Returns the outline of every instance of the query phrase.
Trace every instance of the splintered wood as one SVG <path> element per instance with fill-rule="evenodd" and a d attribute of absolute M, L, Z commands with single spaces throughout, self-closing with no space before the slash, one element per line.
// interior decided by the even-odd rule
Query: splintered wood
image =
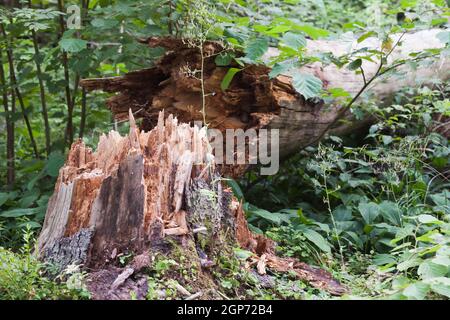
<path fill-rule="evenodd" d="M 54 193 L 50 201 L 43 229 L 38 241 L 39 251 L 46 255 L 51 256 L 57 251 L 61 250 L 59 239 L 72 237 L 82 230 L 96 230 L 91 239 L 90 257 L 73 255 L 80 259 L 100 262 L 110 256 L 113 249 L 121 251 L 133 249 L 140 250 L 144 243 L 165 234 L 179 235 L 188 233 L 185 211 L 181 210 L 185 188 L 192 174 L 197 175 L 206 166 L 215 166 L 208 159 L 209 146 L 205 129 L 201 129 L 184 124 L 179 125 L 177 120 L 170 116 L 164 122 L 164 113 L 161 111 L 157 127 L 149 132 L 141 132 L 136 127 L 133 116 L 130 110 L 130 134 L 124 138 L 114 131 L 101 136 L 96 153 L 79 141 L 73 144 L 65 166 L 61 169 Z"/>
<path fill-rule="evenodd" d="M 223 246 L 234 246 L 236 242 L 243 248 L 255 254 L 247 263 L 256 266 L 259 273 L 265 273 L 267 269 L 282 272 L 292 270 L 301 278 L 334 294 L 340 294 L 345 291 L 328 273 L 308 266 L 292 259 L 283 259 L 276 257 L 272 241 L 260 235 L 254 235 L 249 231 L 242 207 L 234 198 L 230 188 L 224 187 L 216 171 L 205 128 L 181 124 L 171 114 L 164 120 L 164 113 L 160 111 L 157 125 L 150 131 L 142 132 L 137 128 L 130 109 L 130 133 L 123 137 L 114 130 L 101 137 L 95 152 L 79 141 L 72 145 L 65 165 L 60 170 L 54 193 L 50 200 L 43 228 L 38 240 L 38 251 L 41 258 L 58 265 L 62 269 L 71 264 L 81 264 L 92 272 L 93 288 L 106 287 L 105 293 L 94 293 L 99 297 L 119 297 L 114 292 L 148 263 L 149 251 L 170 248 L 166 239 L 174 239 L 180 243 L 188 257 L 197 257 L 199 268 L 211 268 L 218 257 L 224 254 Z M 114 271 L 116 258 L 125 254 L 132 254 L 146 263 L 134 262 L 122 270 Z M 117 276 L 105 287 L 103 276 L 111 277 L 112 273 Z"/>

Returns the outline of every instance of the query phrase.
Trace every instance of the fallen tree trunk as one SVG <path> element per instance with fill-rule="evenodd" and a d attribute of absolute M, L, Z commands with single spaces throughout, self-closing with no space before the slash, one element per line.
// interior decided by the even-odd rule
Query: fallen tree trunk
<path fill-rule="evenodd" d="M 229 67 L 218 67 L 214 62 L 216 55 L 224 49 L 219 43 L 207 42 L 204 46 L 205 59 L 203 70 L 206 118 L 209 128 L 228 129 L 268 128 L 280 130 L 280 156 L 285 157 L 321 139 L 323 135 L 333 129 L 337 132 L 347 132 L 354 127 L 347 124 L 339 127 L 337 121 L 344 115 L 339 100 L 325 106 L 323 101 L 306 100 L 293 89 L 290 75 L 280 75 L 273 79 L 269 79 L 270 68 L 262 65 L 248 65 L 234 77 L 228 89 L 222 92 L 220 85 Z M 183 122 L 203 121 L 201 82 L 192 75 L 193 70 L 200 70 L 202 64 L 199 50 L 188 46 L 181 39 L 159 38 L 150 38 L 143 41 L 152 47 L 160 46 L 166 48 L 167 52 L 154 67 L 129 73 L 120 77 L 81 80 L 81 86 L 89 90 L 100 90 L 119 93 L 107 100 L 107 105 L 118 120 L 127 117 L 128 108 L 132 108 L 134 115 L 143 118 L 142 128 L 148 130 L 156 124 L 158 112 L 164 109 L 168 112 L 175 115 Z M 443 56 L 425 65 L 419 65 L 415 71 L 405 66 L 399 66 L 400 74 L 376 80 L 367 89 L 367 93 L 376 96 L 380 104 L 389 100 L 397 91 L 406 86 L 415 87 L 433 82 L 435 78 L 445 80 L 450 76 L 450 61 Z M 345 68 L 315 63 L 294 71 L 309 73 L 321 79 L 325 89 L 334 88 L 342 88 L 355 96 L 364 85 L 363 77 Z M 396 46 L 389 57 L 389 62 L 407 59 L 410 53 L 444 46 L 435 36 L 442 30 L 437 29 L 402 35 L 401 45 Z M 331 52 L 336 56 L 344 55 L 364 47 L 380 50 L 381 45 L 380 40 L 369 38 L 360 43 L 340 41 L 308 41 L 308 53 Z M 363 61 L 362 66 L 367 80 L 377 72 L 379 62 Z M 276 49 L 270 49 L 266 58 L 277 54 Z M 393 44 L 398 41 L 401 35 L 393 36 Z"/>
<path fill-rule="evenodd" d="M 246 263 L 248 269 L 256 265 L 259 274 L 265 274 L 266 268 L 276 272 L 292 271 L 301 279 L 338 296 L 346 290 L 326 272 L 309 266 L 294 259 L 283 259 L 275 256 L 273 243 L 265 237 L 249 232 L 242 208 L 215 170 L 205 129 L 182 124 L 170 115 L 165 121 L 163 112 L 159 113 L 158 120 L 153 129 L 147 132 L 137 129 L 130 110 L 130 134 L 124 138 L 114 131 L 102 136 L 95 153 L 80 141 L 73 143 L 65 164 L 60 171 L 54 194 L 50 199 L 42 231 L 38 239 L 38 253 L 42 259 L 55 265 L 62 270 L 73 264 L 81 264 L 89 272 L 88 287 L 95 299 L 128 299 L 132 290 L 140 299 L 145 297 L 148 291 L 145 269 L 155 265 L 157 257 L 173 258 L 179 265 L 184 264 L 192 283 L 177 275 L 173 275 L 178 282 L 182 295 L 187 296 L 185 288 L 190 287 L 195 297 L 210 298 L 222 298 L 217 292 L 218 285 L 212 270 L 220 271 L 220 261 L 225 258 L 234 259 L 233 247 L 239 246 L 253 253 Z M 126 266 L 120 264 L 120 257 L 130 256 L 134 257 Z"/>

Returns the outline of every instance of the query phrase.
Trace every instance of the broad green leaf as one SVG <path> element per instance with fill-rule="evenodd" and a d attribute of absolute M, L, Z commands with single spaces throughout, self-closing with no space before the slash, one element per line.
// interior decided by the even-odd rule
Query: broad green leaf
<path fill-rule="evenodd" d="M 443 222 L 431 215 L 427 214 L 422 214 L 417 217 L 419 222 L 425 224 L 442 224 Z"/>
<path fill-rule="evenodd" d="M 319 28 L 314 27 L 309 25 L 296 25 L 295 28 L 295 30 L 302 31 L 315 40 L 321 37 L 325 37 L 329 35 L 329 32 L 326 30 Z"/>
<path fill-rule="evenodd" d="M 278 25 L 265 31 L 264 33 L 269 34 L 267 35 L 272 35 L 286 32 L 292 29 L 291 28 L 290 26 L 280 25 Z"/>
<path fill-rule="evenodd" d="M 29 221 L 18 224 L 19 229 L 20 228 L 25 228 L 36 229 L 41 228 L 41 224 L 35 221 Z"/>
<path fill-rule="evenodd" d="M 259 228 L 249 223 L 248 226 L 250 231 L 251 231 L 256 234 L 261 234 L 261 235 L 265 233 Z"/>
<path fill-rule="evenodd" d="M 59 44 L 62 50 L 71 53 L 76 53 L 81 51 L 87 47 L 87 41 L 81 39 L 71 38 L 64 38 L 60 40 Z"/>
<path fill-rule="evenodd" d="M 268 221 L 272 223 L 279 224 L 281 223 L 280 218 L 278 215 L 274 214 L 273 213 L 263 209 L 256 209 L 251 211 L 251 214 L 255 215 Z"/>
<path fill-rule="evenodd" d="M 395 263 L 396 261 L 395 257 L 389 254 L 378 254 L 374 256 L 373 259 L 374 264 L 379 266 L 388 264 Z"/>
<path fill-rule="evenodd" d="M 448 271 L 448 267 L 438 264 L 434 263 L 430 261 L 427 260 L 423 262 L 419 265 L 418 272 L 422 279 L 428 279 L 437 277 L 441 277 L 446 275 Z"/>
<path fill-rule="evenodd" d="M 245 250 L 244 250 L 240 248 L 234 248 L 233 250 L 236 257 L 241 260 L 246 260 L 250 257 L 254 255 L 255 254 L 249 251 Z"/>
<path fill-rule="evenodd" d="M 350 96 L 350 93 L 342 88 L 332 88 L 328 89 L 328 91 L 333 98 L 348 97 Z"/>
<path fill-rule="evenodd" d="M 356 59 L 349 64 L 347 68 L 352 71 L 356 70 L 360 68 L 362 64 L 362 59 L 358 58 L 359 59 Z"/>
<path fill-rule="evenodd" d="M 448 298 L 450 298 L 450 285 L 448 284 L 436 283 L 438 284 L 435 284 L 431 285 L 431 290 L 435 292 Z"/>
<path fill-rule="evenodd" d="M 240 200 L 244 198 L 244 194 L 243 194 L 242 190 L 237 182 L 233 179 L 230 178 L 226 180 L 227 184 L 231 187 L 234 195 L 235 196 Z"/>
<path fill-rule="evenodd" d="M 318 96 L 322 89 L 322 81 L 313 75 L 307 74 L 298 73 L 293 76 L 292 80 L 292 84 L 295 90 L 302 95 L 307 99 L 312 98 Z"/>
<path fill-rule="evenodd" d="M 410 299 L 419 300 L 423 300 L 426 296 L 430 290 L 430 286 L 427 284 L 421 282 L 417 282 L 410 285 L 405 289 L 404 288 L 403 295 L 404 295 Z"/>
<path fill-rule="evenodd" d="M 294 62 L 290 60 L 286 61 L 285 61 L 278 63 L 275 64 L 269 74 L 269 76 L 271 79 L 279 75 L 280 74 L 286 73 L 295 66 Z"/>
<path fill-rule="evenodd" d="M 45 168 L 45 172 L 50 176 L 53 177 L 57 177 L 59 173 L 59 169 L 64 165 L 65 157 L 59 152 L 52 152 L 49 156 L 49 158 Z"/>
<path fill-rule="evenodd" d="M 380 212 L 384 219 L 388 221 L 392 224 L 398 226 L 400 225 L 401 221 L 401 216 L 402 214 L 400 209 L 397 203 L 390 201 L 384 200 L 386 201 L 382 201 L 379 205 Z"/>
<path fill-rule="evenodd" d="M 217 66 L 229 66 L 232 61 L 234 57 L 234 55 L 230 53 L 224 53 L 217 55 L 215 59 L 215 62 Z"/>
<path fill-rule="evenodd" d="M 6 192 L 0 192 L 0 206 L 2 206 L 9 198 L 10 193 Z"/>
<path fill-rule="evenodd" d="M 20 199 L 19 204 L 21 208 L 27 208 L 31 206 L 39 197 L 40 195 L 38 190 L 33 190 L 36 191 L 35 193 L 24 196 Z"/>
<path fill-rule="evenodd" d="M 230 68 L 227 72 L 223 79 L 221 83 L 221 88 L 223 91 L 227 90 L 230 84 L 236 73 L 237 73 L 242 70 L 238 68 Z"/>
<path fill-rule="evenodd" d="M 412 8 L 416 6 L 418 1 L 416 0 L 401 0 L 400 3 L 401 7 L 405 9 L 408 8 Z"/>
<path fill-rule="evenodd" d="M 432 259 L 431 261 L 432 263 L 444 266 L 448 268 L 450 267 L 450 256 L 437 255 L 437 256 Z"/>
<path fill-rule="evenodd" d="M 38 208 L 29 208 L 25 209 L 14 209 L 1 212 L 0 215 L 1 217 L 10 218 L 14 218 L 28 215 L 32 215 L 36 213 L 37 209 Z"/>
<path fill-rule="evenodd" d="M 382 136 L 382 141 L 384 145 L 390 145 L 388 144 L 392 143 L 393 139 L 391 136 L 387 135 L 382 135 L 381 138 Z"/>
<path fill-rule="evenodd" d="M 378 216 L 380 212 L 379 206 L 375 203 L 374 202 L 370 202 L 368 203 L 360 203 L 358 207 L 360 213 L 365 223 L 368 225 L 372 224 L 374 221 Z"/>
<path fill-rule="evenodd" d="M 264 55 L 264 54 L 268 49 L 269 46 L 267 40 L 263 38 L 256 38 L 258 39 L 251 40 L 247 45 L 244 50 L 246 54 L 245 58 L 253 62 L 255 62 Z"/>
<path fill-rule="evenodd" d="M 417 257 L 412 257 L 402 262 L 397 265 L 397 269 L 400 271 L 404 271 L 409 269 L 420 265 L 423 261 L 421 258 Z"/>
<path fill-rule="evenodd" d="M 367 39 L 368 38 L 372 36 L 376 36 L 377 34 L 377 33 L 373 31 L 368 31 L 370 32 L 367 32 L 360 36 L 357 40 L 358 43 L 360 43 Z"/>
<path fill-rule="evenodd" d="M 95 27 L 96 28 L 112 28 L 118 25 L 119 23 L 117 20 L 113 19 L 106 19 L 100 18 L 96 18 L 91 21 L 91 25 Z"/>
<path fill-rule="evenodd" d="M 434 292 L 447 297 L 448 298 L 450 298 L 450 278 L 446 277 L 436 277 L 438 278 L 433 278 L 425 280 L 423 281 L 425 282 L 431 286 L 431 290 Z"/>
<path fill-rule="evenodd" d="M 286 32 L 281 39 L 281 42 L 287 46 L 295 50 L 299 50 L 298 49 L 306 46 L 306 40 L 304 36 L 300 34 L 296 34 L 291 32 Z"/>
<path fill-rule="evenodd" d="M 324 252 L 329 253 L 331 252 L 331 248 L 329 244 L 322 235 L 321 235 L 317 232 L 311 229 L 307 228 L 306 227 L 303 231 L 303 235 L 310 241 L 313 243 L 320 249 Z"/>

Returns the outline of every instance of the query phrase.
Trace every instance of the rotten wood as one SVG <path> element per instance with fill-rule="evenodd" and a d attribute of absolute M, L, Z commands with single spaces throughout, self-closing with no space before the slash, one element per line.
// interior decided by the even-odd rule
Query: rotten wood
<path fill-rule="evenodd" d="M 38 253 L 43 260 L 54 264 L 62 270 L 73 264 L 82 265 L 89 273 L 88 287 L 95 299 L 126 299 L 131 289 L 141 298 L 145 297 L 146 287 L 145 276 L 140 271 L 151 265 L 154 254 L 168 255 L 174 250 L 172 242 L 179 244 L 181 252 L 200 272 L 205 279 L 213 275 L 207 271 L 217 266 L 218 259 L 229 253 L 223 249 L 237 245 L 254 253 L 252 259 L 260 261 L 257 269 L 261 272 L 272 270 L 280 272 L 294 271 L 299 277 L 334 294 L 341 294 L 346 290 L 323 270 L 312 268 L 295 260 L 278 258 L 274 253 L 274 243 L 260 235 L 255 235 L 250 232 L 241 206 L 232 195 L 231 189 L 222 184 L 222 180 L 215 169 L 205 128 L 180 123 L 171 114 L 164 120 L 164 113 L 160 111 L 157 124 L 149 131 L 138 130 L 130 110 L 130 133 L 125 137 L 113 131 L 101 137 L 95 152 L 78 140 L 72 146 L 65 164 L 60 170 L 54 194 L 50 199 L 43 228 L 38 239 Z M 134 255 L 133 261 L 124 267 L 119 267 L 118 258 L 125 255 Z M 212 298 L 203 292 L 202 298 Z M 186 297 L 188 292 L 181 292 Z"/>
<path fill-rule="evenodd" d="M 227 91 L 221 90 L 220 85 L 229 67 L 240 67 L 232 63 L 226 67 L 217 66 L 214 62 L 215 57 L 226 49 L 217 42 L 206 42 L 203 49 L 205 58 L 204 64 L 204 79 L 206 110 L 206 118 L 209 128 L 228 129 L 271 128 L 280 130 L 280 156 L 285 157 L 321 139 L 327 132 L 344 133 L 350 132 L 365 122 L 361 121 L 339 123 L 343 108 L 342 101 L 337 100 L 326 104 L 322 101 L 312 99 L 306 100 L 293 89 L 291 74 L 280 75 L 270 80 L 269 74 L 271 68 L 261 65 L 248 65 L 235 75 Z M 142 41 L 152 47 L 165 47 L 166 54 L 150 68 L 131 72 L 121 77 L 82 80 L 79 85 L 88 90 L 99 90 L 118 93 L 107 100 L 107 105 L 117 119 L 126 119 L 129 107 L 135 116 L 143 118 L 141 128 L 148 130 L 155 126 L 160 110 L 176 115 L 180 121 L 188 123 L 195 121 L 203 121 L 201 84 L 197 74 L 201 64 L 201 57 L 198 49 L 189 47 L 182 39 L 160 38 L 152 37 Z M 404 87 L 416 87 L 432 83 L 434 78 L 445 80 L 449 78 L 450 60 L 443 55 L 438 58 L 419 65 L 413 70 L 406 66 L 399 66 L 399 75 L 381 77 L 369 86 L 365 95 L 375 96 L 380 104 L 388 103 L 397 91 Z M 355 96 L 364 84 L 363 77 L 350 70 L 318 62 L 293 71 L 312 74 L 321 79 L 325 88 L 342 88 Z M 436 29 L 402 35 L 401 45 L 396 46 L 389 57 L 388 63 L 404 58 L 408 58 L 410 53 L 444 46 L 436 36 L 442 30 Z M 307 50 L 310 54 L 330 52 L 337 56 L 345 55 L 364 47 L 380 50 L 382 44 L 378 39 L 369 38 L 360 43 L 332 40 L 308 41 Z M 373 62 L 363 61 L 363 67 L 366 79 L 373 77 L 380 63 L 375 58 Z M 265 59 L 277 54 L 277 49 L 270 48 Z M 401 35 L 394 35 L 392 40 L 395 44 Z M 346 111 L 347 119 L 352 119 L 350 112 Z"/>

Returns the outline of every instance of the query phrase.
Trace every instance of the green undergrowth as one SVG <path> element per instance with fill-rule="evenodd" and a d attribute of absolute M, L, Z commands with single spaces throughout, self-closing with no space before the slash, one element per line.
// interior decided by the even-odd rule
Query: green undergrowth
<path fill-rule="evenodd" d="M 347 140 L 332 136 L 316 147 L 309 147 L 284 164 L 277 175 L 260 181 L 256 173 L 250 173 L 235 193 L 245 198 L 245 208 L 252 229 L 256 232 L 263 233 L 277 241 L 279 254 L 294 257 L 329 270 L 351 289 L 347 297 L 409 299 L 450 298 L 450 179 L 450 149 L 447 138 L 441 136 L 436 128 L 436 114 L 450 115 L 450 103 L 444 90 L 432 90 L 424 88 L 414 95 L 404 96 L 402 102 L 383 109 L 372 106 L 370 111 L 377 120 L 363 137 L 354 136 Z M 239 187 L 232 183 L 235 190 Z"/>

